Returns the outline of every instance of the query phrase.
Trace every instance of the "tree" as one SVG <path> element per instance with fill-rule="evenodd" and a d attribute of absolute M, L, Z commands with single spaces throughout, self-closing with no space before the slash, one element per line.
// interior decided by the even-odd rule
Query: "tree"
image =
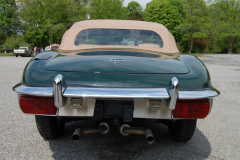
<path fill-rule="evenodd" d="M 123 0 L 91 0 L 90 5 L 89 12 L 91 20 L 92 19 L 125 19 L 124 15 Z"/>
<path fill-rule="evenodd" d="M 228 53 L 232 53 L 233 48 L 236 43 L 236 42 L 240 40 L 240 0 L 216 0 L 216 2 L 211 5 L 210 4 L 211 12 L 211 21 L 209 21 L 210 25 L 209 26 L 214 28 L 215 30 L 213 37 L 214 36 L 221 38 L 222 43 L 221 41 L 220 43 L 224 46 L 226 46 Z M 224 42 L 226 43 L 224 45 L 223 41 Z"/>
<path fill-rule="evenodd" d="M 191 54 L 193 49 L 194 38 L 202 38 L 206 36 L 207 35 L 203 32 L 205 28 L 206 30 L 205 24 L 206 26 L 206 21 L 208 13 L 206 2 L 203 0 L 183 0 L 183 6 L 186 13 L 186 17 L 183 22 L 183 23 L 180 28 L 183 34 L 185 34 L 186 38 L 189 39 L 190 39 L 190 43 L 189 54 Z"/>
<path fill-rule="evenodd" d="M 185 14 L 181 3 L 177 0 L 153 0 L 147 4 L 145 11 L 145 20 L 152 22 L 156 22 L 162 24 L 168 28 L 170 32 L 174 35 L 177 41 L 179 42 L 181 38 L 181 35 L 178 34 L 178 30 L 177 28 L 182 22 L 185 16 Z"/>
<path fill-rule="evenodd" d="M 20 25 L 17 17 L 17 7 L 15 1 L 16 0 L 0 0 L 0 30 L 1 28 L 0 37 L 1 37 L 0 44 L 3 44 L 4 40 L 5 40 L 6 36 L 10 36 L 16 33 L 16 30 L 12 27 Z"/>
<path fill-rule="evenodd" d="M 0 32 L 0 46 L 4 43 L 5 39 L 5 36 L 3 31 L 1 29 Z"/>
<path fill-rule="evenodd" d="M 131 15 L 130 20 L 136 20 L 143 21 L 144 19 L 143 15 L 141 15 L 143 14 L 137 11 L 136 11 Z"/>
<path fill-rule="evenodd" d="M 143 13 L 143 8 L 138 2 L 132 1 L 128 3 L 127 7 L 128 19 L 137 20 L 143 20 L 142 11 Z"/>
<path fill-rule="evenodd" d="M 19 36 L 15 36 L 11 35 L 13 36 L 7 38 L 4 44 L 4 47 L 12 50 L 15 49 L 16 49 L 22 46 L 30 47 L 30 45 L 25 42 L 22 36 L 18 35 Z"/>
<path fill-rule="evenodd" d="M 28 43 L 35 46 L 40 47 L 48 45 L 51 43 L 51 33 L 52 31 L 53 43 L 61 43 L 61 38 L 63 34 L 73 23 L 86 19 L 87 10 L 87 6 L 88 0 L 63 0 L 59 1 L 53 0 L 19 0 L 20 12 L 19 11 L 20 16 L 23 21 L 23 27 L 25 27 L 23 34 Z"/>
<path fill-rule="evenodd" d="M 206 25 L 207 30 L 207 34 L 210 39 L 210 50 L 212 53 L 216 53 L 220 51 L 220 49 L 217 45 L 217 41 L 220 40 L 219 33 L 219 17 L 218 15 L 213 12 L 215 12 L 214 9 L 214 5 L 211 4 L 213 3 L 211 3 L 208 8 L 209 14 Z"/>
<path fill-rule="evenodd" d="M 120 19 L 128 20 L 129 18 L 127 8 L 128 7 L 124 6 L 122 8 L 122 18 Z"/>

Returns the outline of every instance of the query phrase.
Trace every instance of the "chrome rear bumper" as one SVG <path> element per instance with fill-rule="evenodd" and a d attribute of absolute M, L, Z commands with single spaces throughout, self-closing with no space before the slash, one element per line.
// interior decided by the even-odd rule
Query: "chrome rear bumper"
<path fill-rule="evenodd" d="M 198 90 L 179 90 L 178 79 L 173 77 L 170 82 L 170 86 L 167 88 L 112 88 L 90 87 L 69 86 L 65 85 L 64 80 L 62 75 L 57 75 L 54 80 L 53 87 L 48 87 L 30 86 L 21 84 L 17 84 L 13 89 L 14 91 L 18 93 L 18 97 L 23 94 L 24 95 L 39 96 L 50 97 L 54 97 L 55 106 L 59 109 L 55 116 L 77 116 L 92 117 L 94 112 L 95 104 L 97 100 L 105 99 L 106 100 L 127 100 L 134 101 L 134 107 L 133 118 L 144 118 L 167 119 L 172 119 L 172 110 L 174 110 L 178 99 L 211 99 L 216 96 L 217 96 L 221 93 L 213 88 L 204 89 Z M 150 102 L 154 101 L 159 103 L 160 99 L 162 106 L 158 110 L 150 108 Z M 71 102 L 75 99 L 82 100 L 81 108 L 74 108 Z"/>
<path fill-rule="evenodd" d="M 44 87 L 30 86 L 19 84 L 14 87 L 13 86 L 13 90 L 19 94 L 31 95 L 36 96 L 43 96 L 50 97 L 54 96 L 55 102 L 56 107 L 60 107 L 63 106 L 64 98 L 83 98 L 106 99 L 155 99 L 169 100 L 169 108 L 173 111 L 177 99 L 202 99 L 207 98 L 209 99 L 217 96 L 221 93 L 219 91 L 213 88 L 210 88 L 198 90 L 178 90 L 178 81 L 176 77 L 172 78 L 171 83 L 172 85 L 168 88 L 111 88 L 89 87 L 68 87 L 63 85 L 63 78 L 61 75 L 57 75 L 54 81 L 54 87 Z"/>
<path fill-rule="evenodd" d="M 72 97 L 99 98 L 107 98 L 114 99 L 118 98 L 139 99 L 169 99 L 169 95 L 167 89 L 163 88 L 103 88 L 83 87 L 68 87 L 65 89 L 64 87 L 63 96 L 66 97 Z M 216 89 L 212 88 L 207 88 L 209 89 L 195 90 L 179 90 L 179 94 L 178 99 L 195 99 L 212 98 L 218 96 L 220 93 Z M 39 87 L 22 85 L 13 88 L 14 91 L 20 94 L 23 94 L 37 96 L 41 96 L 52 97 L 53 95 L 54 88 L 52 87 Z"/>

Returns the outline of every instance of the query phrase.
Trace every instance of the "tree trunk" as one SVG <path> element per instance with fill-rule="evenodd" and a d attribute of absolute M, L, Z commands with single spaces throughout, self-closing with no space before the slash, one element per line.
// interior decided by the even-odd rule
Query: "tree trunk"
<path fill-rule="evenodd" d="M 232 37 L 234 38 L 229 38 L 228 52 L 228 54 L 232 54 L 232 50 L 234 45 L 237 38 L 238 37 Z"/>
<path fill-rule="evenodd" d="M 215 45 L 216 41 L 216 38 L 214 38 L 214 40 L 213 44 L 214 42 L 213 47 L 214 52 L 216 52 L 216 43 Z"/>
<path fill-rule="evenodd" d="M 189 54 L 191 54 L 193 46 L 193 37 L 191 35 L 191 42 L 189 52 Z"/>
<path fill-rule="evenodd" d="M 191 54 L 193 47 L 193 37 L 194 29 L 192 27 L 191 36 L 191 42 L 189 52 L 189 54 Z"/>
<path fill-rule="evenodd" d="M 228 54 L 231 54 L 232 52 L 232 46 L 230 45 L 228 49 Z"/>

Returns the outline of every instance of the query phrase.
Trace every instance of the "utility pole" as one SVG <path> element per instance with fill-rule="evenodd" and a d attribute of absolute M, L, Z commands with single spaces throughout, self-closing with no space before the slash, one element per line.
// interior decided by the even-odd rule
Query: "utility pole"
<path fill-rule="evenodd" d="M 52 23 L 50 24 L 51 26 L 51 46 L 52 44 Z"/>

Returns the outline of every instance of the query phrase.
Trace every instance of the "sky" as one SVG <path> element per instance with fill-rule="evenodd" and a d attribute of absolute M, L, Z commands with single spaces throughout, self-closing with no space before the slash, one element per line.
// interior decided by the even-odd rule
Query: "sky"
<path fill-rule="evenodd" d="M 133 0 L 139 3 L 143 8 L 144 10 L 146 8 L 146 4 L 150 2 L 151 1 L 153 0 Z M 127 6 L 129 2 L 134 1 L 132 0 L 124 0 L 124 6 Z M 208 1 L 206 0 L 205 0 L 206 2 Z"/>
<path fill-rule="evenodd" d="M 146 4 L 152 0 L 133 0 L 139 3 L 143 8 L 144 10 L 146 8 Z M 127 6 L 129 2 L 133 1 L 131 0 L 124 0 L 124 6 Z"/>

